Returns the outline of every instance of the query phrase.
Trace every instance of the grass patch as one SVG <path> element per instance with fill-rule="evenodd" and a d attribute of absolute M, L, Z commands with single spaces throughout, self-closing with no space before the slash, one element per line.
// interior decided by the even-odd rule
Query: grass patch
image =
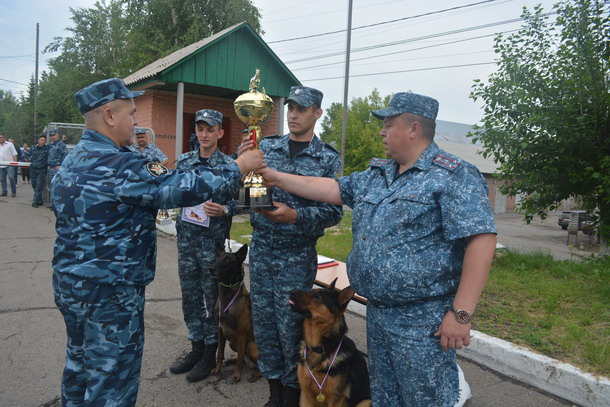
<path fill-rule="evenodd" d="M 546 254 L 523 254 L 504 250 L 494 261 L 488 282 L 474 316 L 474 329 L 528 348 L 543 354 L 574 365 L 593 374 L 610 376 L 610 260 L 558 261 Z M 343 220 L 336 226 L 328 229 L 317 245 L 318 253 L 345 262 L 352 245 L 351 222 L 351 211 L 345 211 Z M 247 220 L 240 223 L 234 221 L 231 232 L 232 239 L 249 245 L 252 229 L 247 216 Z"/>
<path fill-rule="evenodd" d="M 558 261 L 546 254 L 523 254 L 507 251 L 504 255 L 495 259 L 488 282 L 477 309 L 474 328 L 487 334 L 524 346 L 551 357 L 570 363 L 594 374 L 608 375 L 610 371 L 610 260 Z"/>

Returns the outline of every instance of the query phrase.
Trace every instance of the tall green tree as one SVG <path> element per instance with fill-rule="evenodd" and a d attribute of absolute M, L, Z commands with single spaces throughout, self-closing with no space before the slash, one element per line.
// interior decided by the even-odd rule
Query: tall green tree
<path fill-rule="evenodd" d="M 383 122 L 374 118 L 371 114 L 371 110 L 384 108 L 389 101 L 390 95 L 382 98 L 375 88 L 370 95 L 363 98 L 353 98 L 348 108 L 346 134 L 346 145 L 344 169 L 344 174 L 365 170 L 372 157 L 385 157 L 384 149 L 379 136 L 379 132 L 383 126 Z M 322 130 L 320 136 L 322 140 L 338 149 L 341 147 L 342 116 L 342 103 L 332 103 L 321 124 Z"/>
<path fill-rule="evenodd" d="M 505 194 L 524 194 L 520 208 L 529 222 L 535 214 L 545 217 L 548 210 L 556 210 L 561 200 L 571 197 L 579 198 L 583 207 L 596 212 L 599 217 L 600 233 L 607 242 L 610 237 L 610 60 L 610 24 L 607 5 L 602 0 L 574 0 L 559 3 L 553 7 L 557 13 L 555 21 L 544 15 L 541 7 L 523 11 L 524 25 L 518 32 L 509 36 L 497 35 L 494 48 L 499 57 L 498 70 L 488 78 L 487 83 L 476 80 L 471 97 L 484 102 L 484 115 L 476 137 L 483 143 L 487 156 L 492 156 L 499 165 L 499 178 L 506 182 L 500 191 Z"/>

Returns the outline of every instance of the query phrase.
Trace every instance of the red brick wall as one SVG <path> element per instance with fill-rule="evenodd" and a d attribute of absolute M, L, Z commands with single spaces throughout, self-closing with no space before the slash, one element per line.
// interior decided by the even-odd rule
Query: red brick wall
<path fill-rule="evenodd" d="M 156 132 L 156 145 L 170 158 L 170 162 L 177 158 L 175 154 L 176 132 L 176 92 L 152 90 L 147 92 L 142 96 L 135 99 L 137 111 L 136 116 L 140 127 L 150 127 Z M 241 141 L 241 134 L 245 124 L 238 119 L 233 109 L 233 101 L 228 99 L 191 94 L 185 94 L 183 112 L 194 114 L 197 110 L 206 109 L 213 109 L 222 113 L 225 118 L 229 120 L 230 135 L 225 131 L 224 138 L 228 137 L 230 149 L 226 152 L 230 154 L 236 150 Z M 263 136 L 276 134 L 278 124 L 277 109 L 275 109 L 271 117 L 261 125 Z M 189 138 L 192 130 L 187 134 L 183 134 L 183 138 Z M 274 100 L 277 106 L 278 101 Z"/>

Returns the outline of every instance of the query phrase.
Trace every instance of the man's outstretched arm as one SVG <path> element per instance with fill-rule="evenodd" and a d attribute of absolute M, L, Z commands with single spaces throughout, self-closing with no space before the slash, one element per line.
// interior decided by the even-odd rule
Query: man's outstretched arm
<path fill-rule="evenodd" d="M 279 172 L 269 168 L 265 168 L 259 172 L 265 179 L 267 186 L 275 186 L 295 195 L 308 199 L 316 201 L 325 202 L 337 205 L 344 205 L 340 193 L 339 184 L 335 179 L 322 177 L 301 176 Z"/>

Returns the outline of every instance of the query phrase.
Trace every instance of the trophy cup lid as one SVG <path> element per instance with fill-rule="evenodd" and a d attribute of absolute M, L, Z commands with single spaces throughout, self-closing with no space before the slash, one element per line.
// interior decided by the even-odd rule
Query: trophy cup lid
<path fill-rule="evenodd" d="M 272 114 L 274 105 L 272 100 L 266 93 L 263 87 L 263 92 L 259 92 L 258 88 L 260 84 L 260 70 L 256 69 L 255 75 L 250 81 L 249 92 L 240 95 L 234 102 L 234 108 L 236 113 L 240 120 L 249 125 L 256 125 L 263 122 L 269 118 Z"/>

